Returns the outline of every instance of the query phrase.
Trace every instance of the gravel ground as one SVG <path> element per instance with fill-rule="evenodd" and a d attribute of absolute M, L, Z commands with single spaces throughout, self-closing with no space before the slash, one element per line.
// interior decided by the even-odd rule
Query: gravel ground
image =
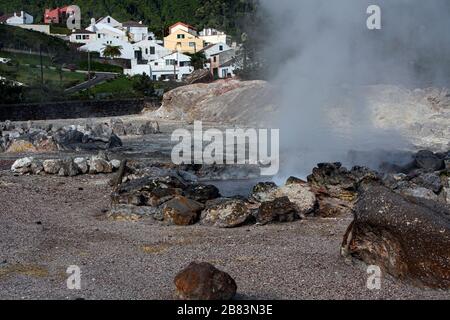
<path fill-rule="evenodd" d="M 419 289 L 385 277 L 380 291 L 371 291 L 366 288 L 366 270 L 360 266 L 346 264 L 339 254 L 339 248 L 343 233 L 350 222 L 350 217 L 335 219 L 310 219 L 293 223 L 270 225 L 262 227 L 250 226 L 226 230 L 198 226 L 188 227 L 164 226 L 150 219 L 135 221 L 113 221 L 106 218 L 105 213 L 109 204 L 108 176 L 83 176 L 74 178 L 35 176 L 15 176 L 4 170 L 0 175 L 0 299 L 171 299 L 174 290 L 173 279 L 177 272 L 193 261 L 206 261 L 227 272 L 235 279 L 238 285 L 238 299 L 444 299 L 450 296 L 448 292 Z M 79 265 L 82 272 L 82 290 L 68 290 L 66 286 L 66 268 L 71 265 Z"/>

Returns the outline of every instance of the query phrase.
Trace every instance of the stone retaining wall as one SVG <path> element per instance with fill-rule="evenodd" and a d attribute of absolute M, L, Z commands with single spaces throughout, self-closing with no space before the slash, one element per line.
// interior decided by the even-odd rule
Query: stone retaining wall
<path fill-rule="evenodd" d="M 69 101 L 46 103 L 15 104 L 13 105 L 0 105 L 0 121 L 4 121 L 8 120 L 15 121 L 42 120 L 67 119 L 87 118 L 120 116 L 136 114 L 140 113 L 145 108 L 158 108 L 160 105 L 160 101 L 156 99 L 128 99 L 126 100 L 106 100 L 84 101 Z"/>

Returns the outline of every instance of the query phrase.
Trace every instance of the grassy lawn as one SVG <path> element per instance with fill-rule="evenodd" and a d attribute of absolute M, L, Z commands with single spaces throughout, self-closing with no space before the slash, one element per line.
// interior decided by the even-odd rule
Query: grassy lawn
<path fill-rule="evenodd" d="M 50 31 L 52 34 L 56 34 L 69 35 L 71 32 L 71 30 L 70 30 L 65 27 L 61 26 L 51 25 L 50 27 Z"/>
<path fill-rule="evenodd" d="M 43 69 L 44 77 L 44 81 L 46 85 L 53 86 L 63 88 L 67 88 L 75 85 L 84 81 L 85 81 L 85 75 L 80 73 L 70 72 L 59 72 L 56 70 L 45 68 Z M 17 81 L 27 84 L 40 84 L 41 78 L 41 71 L 40 67 L 33 68 L 35 67 L 20 66 L 19 71 L 17 75 Z"/>
<path fill-rule="evenodd" d="M 40 56 L 36 55 L 17 53 L 13 53 L 2 51 L 0 51 L 0 57 L 5 58 L 9 58 L 21 64 L 40 65 Z M 43 64 L 46 65 L 52 65 L 51 60 L 48 56 L 43 56 Z"/>
<path fill-rule="evenodd" d="M 41 70 L 39 66 L 28 66 L 20 64 L 17 66 L 10 66 L 2 64 L 0 66 L 0 74 L 7 78 L 21 82 L 29 86 L 41 85 Z M 64 89 L 85 81 L 85 75 L 83 74 L 72 72 L 62 72 L 44 67 L 43 71 L 44 77 L 44 83 L 48 86 Z"/>
<path fill-rule="evenodd" d="M 0 57 L 5 58 L 9 58 L 21 64 L 26 64 L 36 66 L 40 66 L 40 55 L 17 53 L 13 53 L 2 51 L 0 49 Z M 96 72 L 108 72 L 121 73 L 123 72 L 123 68 L 113 65 L 105 64 L 95 61 L 91 61 L 91 71 Z M 86 57 L 86 61 L 82 60 L 81 62 L 73 64 L 80 70 L 88 70 L 88 63 Z M 43 66 L 58 66 L 58 64 L 52 62 L 50 58 L 51 57 L 43 56 Z"/>
<path fill-rule="evenodd" d="M 124 76 L 121 76 L 117 78 L 100 84 L 90 89 L 90 94 L 100 98 L 129 98 L 137 96 L 133 88 L 133 84 L 132 80 Z"/>

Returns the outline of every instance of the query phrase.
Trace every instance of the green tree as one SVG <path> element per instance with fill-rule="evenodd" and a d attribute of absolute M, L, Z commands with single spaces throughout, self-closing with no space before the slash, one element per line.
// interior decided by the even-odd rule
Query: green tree
<path fill-rule="evenodd" d="M 121 56 L 122 54 L 123 47 L 119 45 L 118 46 L 110 45 L 106 45 L 105 43 L 105 46 L 102 51 L 104 57 L 110 58 L 113 59 Z"/>
<path fill-rule="evenodd" d="M 191 59 L 191 66 L 193 66 L 195 70 L 202 69 L 205 67 L 205 63 L 207 62 L 204 52 L 197 52 L 193 54 L 191 54 L 187 53 L 188 57 L 189 55 Z"/>
<path fill-rule="evenodd" d="M 23 98 L 23 87 L 13 82 L 8 80 L 3 79 L 1 80 L 0 81 L 0 95 L 2 98 L 2 103 L 7 104 L 11 104 L 18 103 L 22 102 Z"/>
<path fill-rule="evenodd" d="M 135 76 L 132 78 L 133 84 L 133 90 L 138 93 L 144 96 L 152 96 L 154 93 L 154 84 L 150 77 L 146 74 L 144 73 L 143 75 L 139 75 Z"/>

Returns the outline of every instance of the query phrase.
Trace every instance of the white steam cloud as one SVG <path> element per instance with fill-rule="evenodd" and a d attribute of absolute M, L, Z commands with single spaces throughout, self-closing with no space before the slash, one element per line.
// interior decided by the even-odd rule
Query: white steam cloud
<path fill-rule="evenodd" d="M 349 150 L 402 149 L 406 143 L 394 132 L 385 132 L 373 127 L 363 90 L 354 90 L 360 86 L 375 84 L 395 84 L 415 87 L 444 83 L 449 68 L 450 46 L 450 2 L 446 0 L 423 1 L 419 0 L 339 0 L 260 0 L 261 6 L 267 16 L 265 21 L 268 32 L 265 57 L 267 69 L 271 75 L 271 81 L 277 85 L 281 110 L 276 126 L 281 127 L 282 149 L 287 156 L 282 158 L 287 172 L 306 175 L 317 162 L 334 161 L 346 161 Z M 369 5 L 381 6 L 382 30 L 368 30 L 366 22 L 369 16 L 366 12 Z M 335 110 L 340 110 L 344 117 L 336 117 Z M 377 159 L 371 159 L 373 163 L 364 163 L 375 166 Z"/>

